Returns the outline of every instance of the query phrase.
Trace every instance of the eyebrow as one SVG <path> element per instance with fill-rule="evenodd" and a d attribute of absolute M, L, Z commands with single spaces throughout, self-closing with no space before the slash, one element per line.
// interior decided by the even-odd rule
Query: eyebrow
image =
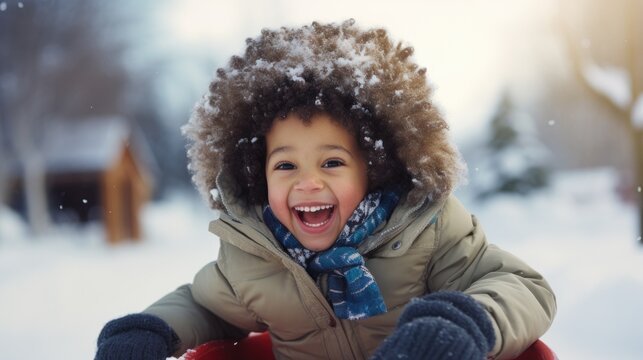
<path fill-rule="evenodd" d="M 326 145 L 322 145 L 317 148 L 318 150 L 325 151 L 337 150 L 345 153 L 354 159 L 354 155 L 347 149 L 339 145 L 328 144 Z M 267 155 L 266 160 L 267 161 L 274 155 L 279 153 L 292 151 L 294 148 L 291 146 L 282 146 L 274 149 Z"/>
<path fill-rule="evenodd" d="M 278 147 L 271 151 L 266 157 L 266 161 L 267 161 L 274 155 L 283 152 L 287 152 L 292 150 L 292 147 L 290 146 L 280 146 L 282 147 Z"/>

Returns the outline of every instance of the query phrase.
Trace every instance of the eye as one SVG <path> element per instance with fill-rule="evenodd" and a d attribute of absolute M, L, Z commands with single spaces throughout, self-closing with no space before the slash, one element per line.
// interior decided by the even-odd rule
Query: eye
<path fill-rule="evenodd" d="M 332 168 L 342 166 L 344 165 L 344 162 L 340 160 L 336 159 L 329 159 L 331 160 L 327 160 L 322 166 L 324 168 Z"/>
<path fill-rule="evenodd" d="M 274 168 L 276 170 L 291 170 L 295 169 L 295 168 L 294 164 L 287 162 L 279 162 L 281 163 L 277 163 Z"/>

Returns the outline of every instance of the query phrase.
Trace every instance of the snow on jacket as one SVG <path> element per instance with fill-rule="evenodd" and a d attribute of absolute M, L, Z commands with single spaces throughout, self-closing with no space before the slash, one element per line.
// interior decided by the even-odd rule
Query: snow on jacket
<path fill-rule="evenodd" d="M 388 334 L 392 332 L 403 307 L 414 297 L 440 290 L 459 290 L 471 295 L 487 309 L 495 329 L 497 341 L 491 353 L 499 359 L 513 358 L 548 330 L 556 309 L 555 299 L 551 289 L 541 275 L 516 257 L 487 242 L 481 226 L 456 198 L 448 196 L 436 203 L 401 201 L 389 219 L 358 247 L 382 292 L 388 311 L 384 314 L 360 320 L 342 320 L 337 318 L 324 295 L 324 281 L 320 289 L 306 271 L 284 252 L 262 220 L 260 207 L 245 208 L 227 196 L 225 189 L 232 185 L 226 183 L 225 174 L 218 177 L 218 186 L 227 211 L 210 224 L 210 230 L 221 238 L 218 259 L 199 270 L 191 285 L 184 285 L 149 307 L 145 312 L 156 315 L 168 322 L 182 340 L 179 353 L 213 339 L 241 338 L 251 331 L 270 331 L 274 352 L 278 359 L 364 359 L 369 357 Z"/>

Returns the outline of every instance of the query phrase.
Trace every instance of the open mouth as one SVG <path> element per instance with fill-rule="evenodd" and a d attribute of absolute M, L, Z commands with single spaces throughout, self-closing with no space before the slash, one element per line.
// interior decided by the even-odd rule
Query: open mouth
<path fill-rule="evenodd" d="M 329 205 L 305 206 L 298 206 L 294 207 L 295 212 L 303 224 L 309 227 L 316 228 L 324 225 L 329 222 L 332 217 L 334 210 L 334 205 L 327 204 Z"/>

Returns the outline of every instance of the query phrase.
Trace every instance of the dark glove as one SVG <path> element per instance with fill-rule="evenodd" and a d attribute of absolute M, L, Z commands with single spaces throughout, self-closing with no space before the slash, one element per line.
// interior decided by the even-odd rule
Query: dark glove
<path fill-rule="evenodd" d="M 495 344 L 495 333 L 490 319 L 485 310 L 471 297 L 461 292 L 449 291 L 442 291 L 423 296 L 412 300 L 404 310 L 393 333 L 384 340 L 371 359 L 425 359 L 438 360 L 443 359 L 466 360 L 483 360 Z"/>
<path fill-rule="evenodd" d="M 108 322 L 102 330 L 97 341 L 98 348 L 96 353 L 95 360 L 163 360 L 172 355 L 179 345 L 179 338 L 169 325 L 161 319 L 155 316 L 147 314 L 131 314 Z"/>

